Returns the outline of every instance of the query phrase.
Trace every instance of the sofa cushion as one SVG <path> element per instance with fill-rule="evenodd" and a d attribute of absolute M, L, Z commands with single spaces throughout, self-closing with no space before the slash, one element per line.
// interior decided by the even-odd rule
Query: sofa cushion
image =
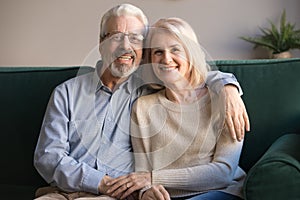
<path fill-rule="evenodd" d="M 247 200 L 274 200 L 278 199 L 279 200 L 286 199 L 290 200 L 295 199 L 300 199 L 300 162 L 299 164 L 300 157 L 300 153 L 299 149 L 300 143 L 300 134 L 287 134 L 282 136 L 273 144 L 259 161 L 253 166 L 249 172 L 244 185 L 244 195 Z"/>

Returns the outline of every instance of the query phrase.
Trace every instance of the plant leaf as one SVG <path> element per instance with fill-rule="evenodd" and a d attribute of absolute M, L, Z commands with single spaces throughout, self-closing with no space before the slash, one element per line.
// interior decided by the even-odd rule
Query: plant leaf
<path fill-rule="evenodd" d="M 269 22 L 270 27 L 268 28 L 263 28 L 259 27 L 259 28 L 262 33 L 260 36 L 251 38 L 252 37 L 240 37 L 240 39 L 242 39 L 255 45 L 254 48 L 258 47 L 259 46 L 265 47 L 273 51 L 273 53 L 278 53 L 292 49 L 299 48 L 300 50 L 300 29 L 296 30 L 295 25 L 296 24 L 292 24 L 286 20 L 286 13 L 285 9 L 284 9 L 281 15 L 280 20 L 280 26 L 278 29 L 276 26 L 272 21 L 268 20 Z"/>

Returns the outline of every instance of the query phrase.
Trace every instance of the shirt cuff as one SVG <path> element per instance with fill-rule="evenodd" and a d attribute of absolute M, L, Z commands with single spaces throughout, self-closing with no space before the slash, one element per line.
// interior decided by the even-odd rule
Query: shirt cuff
<path fill-rule="evenodd" d="M 237 89 L 241 97 L 243 94 L 243 93 L 242 89 L 240 85 L 237 81 L 233 81 L 232 79 L 223 79 L 223 82 L 224 86 L 231 84 L 232 85 L 236 86 Z"/>
<path fill-rule="evenodd" d="M 101 181 L 105 175 L 106 174 L 102 172 L 95 169 L 93 169 L 89 171 L 89 172 L 83 180 L 82 186 L 84 190 L 84 191 L 89 192 L 96 194 L 99 194 L 99 186 Z"/>

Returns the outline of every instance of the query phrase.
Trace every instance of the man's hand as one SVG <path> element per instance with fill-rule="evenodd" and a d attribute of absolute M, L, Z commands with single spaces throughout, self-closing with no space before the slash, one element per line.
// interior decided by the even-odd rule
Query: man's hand
<path fill-rule="evenodd" d="M 100 189 L 98 189 L 101 194 L 109 195 L 108 192 L 108 191 L 110 188 L 110 186 L 106 184 L 111 180 L 112 180 L 114 179 L 108 176 L 104 176 L 100 183 L 99 187 L 98 188 Z"/>
<path fill-rule="evenodd" d="M 225 87 L 226 101 L 226 123 L 233 139 L 240 141 L 243 140 L 245 134 L 245 130 L 250 132 L 250 124 L 248 115 L 243 101 L 239 94 L 237 89 L 236 86 L 232 85 L 226 85 Z"/>
<path fill-rule="evenodd" d="M 153 185 L 150 189 L 146 190 L 143 194 L 141 200 L 170 200 L 170 198 L 169 194 L 166 190 L 162 185 Z"/>
<path fill-rule="evenodd" d="M 108 195 L 110 196 L 122 199 L 124 199 L 135 191 L 139 190 L 148 185 L 151 185 L 151 173 L 149 172 L 135 172 L 128 175 L 117 177 L 119 178 L 112 179 L 110 180 L 106 183 L 108 187 L 110 187 L 107 191 Z"/>

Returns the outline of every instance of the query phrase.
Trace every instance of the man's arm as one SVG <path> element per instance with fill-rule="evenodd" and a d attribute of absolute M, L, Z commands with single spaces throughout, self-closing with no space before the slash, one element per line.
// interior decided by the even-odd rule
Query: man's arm
<path fill-rule="evenodd" d="M 250 132 L 250 124 L 248 115 L 246 109 L 245 105 L 241 97 L 243 93 L 240 85 L 234 75 L 230 73 L 226 73 L 218 71 L 210 71 L 208 74 L 206 83 L 210 89 L 216 92 L 220 92 L 223 87 L 225 88 L 226 100 L 226 123 L 229 129 L 229 131 L 233 139 L 240 141 L 244 138 L 245 130 Z"/>
<path fill-rule="evenodd" d="M 228 85 L 234 85 L 238 91 L 240 95 L 243 95 L 243 92 L 241 87 L 236 78 L 233 74 L 229 73 L 222 72 L 217 70 L 213 70 L 208 72 L 207 77 L 206 83 L 213 91 L 218 92 L 225 86 Z"/>
<path fill-rule="evenodd" d="M 70 155 L 69 134 L 69 104 L 67 89 L 61 85 L 54 92 L 49 102 L 42 126 L 40 134 L 34 155 L 34 165 L 43 178 L 49 183 L 57 186 L 66 191 L 84 191 L 98 194 L 98 187 L 104 175 L 102 172 L 98 171 L 85 163 L 76 160 Z"/>

